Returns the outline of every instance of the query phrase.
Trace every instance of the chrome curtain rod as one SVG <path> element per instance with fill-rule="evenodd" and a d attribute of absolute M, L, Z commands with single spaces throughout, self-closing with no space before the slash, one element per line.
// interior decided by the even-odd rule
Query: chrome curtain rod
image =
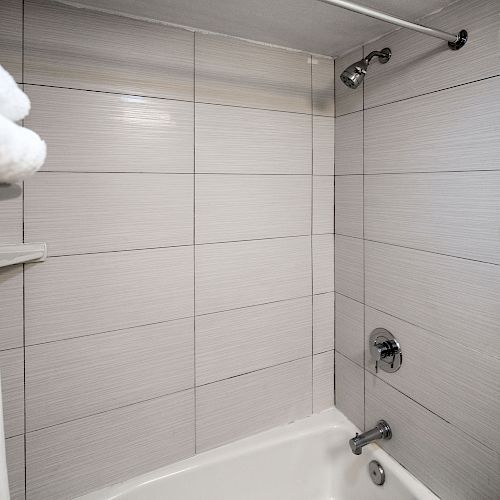
<path fill-rule="evenodd" d="M 467 30 L 461 30 L 458 34 L 454 34 L 428 27 L 415 23 L 401 19 L 386 13 L 345 0 L 318 0 L 324 3 L 335 6 L 374 18 L 386 22 L 405 28 L 420 32 L 420 33 L 447 41 L 450 49 L 457 50 L 464 46 L 467 41 Z"/>

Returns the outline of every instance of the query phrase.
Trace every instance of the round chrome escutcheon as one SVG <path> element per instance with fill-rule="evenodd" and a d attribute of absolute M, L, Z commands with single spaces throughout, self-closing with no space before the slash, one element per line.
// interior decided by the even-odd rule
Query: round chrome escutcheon
<path fill-rule="evenodd" d="M 377 485 L 383 485 L 385 481 L 385 472 L 381 464 L 377 460 L 372 460 L 369 464 L 369 471 L 370 477 L 373 483 Z"/>

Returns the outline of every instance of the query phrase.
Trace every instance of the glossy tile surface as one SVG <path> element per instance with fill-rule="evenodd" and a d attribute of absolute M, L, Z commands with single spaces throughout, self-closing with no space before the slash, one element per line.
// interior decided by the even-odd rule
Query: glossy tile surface
<path fill-rule="evenodd" d="M 24 61 L 25 82 L 47 85 L 189 100 L 193 100 L 193 51 L 194 35 L 190 32 L 134 19 L 81 9 L 43 0 L 27 0 L 25 4 Z"/>
<path fill-rule="evenodd" d="M 361 430 L 364 429 L 364 369 L 336 351 L 335 356 L 335 406 Z"/>
<path fill-rule="evenodd" d="M 182 459 L 194 454 L 194 393 L 190 390 L 130 406 L 27 434 L 27 498 L 49 498 L 56 500 L 71 498 L 132 477 Z"/>
<path fill-rule="evenodd" d="M 495 499 L 500 488 L 500 477 L 498 473 L 500 466 L 500 455 L 480 444 L 437 416 L 367 372 L 366 377 L 366 427 L 372 427 L 382 414 L 390 415 L 390 424 L 393 431 L 393 438 L 388 441 L 382 441 L 381 446 L 437 494 L 445 499 L 467 500 L 474 498 Z M 413 433 L 408 433 L 407 429 L 412 429 Z M 420 439 L 415 439 L 416 434 Z"/>
<path fill-rule="evenodd" d="M 438 13 L 421 19 L 423 24 L 455 31 L 466 28 L 468 32 L 468 42 L 460 51 L 451 51 L 441 40 L 405 30 L 399 30 L 365 47 L 365 53 L 388 46 L 393 51 L 389 66 L 372 64 L 365 80 L 365 107 L 370 107 L 423 94 L 500 74 L 500 60 L 498 56 L 500 43 L 498 36 L 500 21 L 498 14 L 498 2 L 494 0 L 472 0 L 454 4 L 445 8 Z"/>
<path fill-rule="evenodd" d="M 335 121 L 335 174 L 341 175 L 350 174 L 363 174 L 363 112 L 357 112 L 348 115 L 337 117 Z"/>
<path fill-rule="evenodd" d="M 219 311 L 280 300 L 305 296 L 311 294 L 311 237 L 298 237 L 246 242 L 228 243 L 197 246 L 196 251 L 196 313 L 200 314 Z"/>
<path fill-rule="evenodd" d="M 241 40 L 196 33 L 196 87 L 195 94 L 197 102 L 221 104 L 306 113 L 311 113 L 311 68 L 308 54 L 252 44 Z"/>
<path fill-rule="evenodd" d="M 311 400 L 312 372 L 310 357 L 207 385 L 196 389 L 196 419 L 197 451 L 203 451 L 220 445 L 306 416 L 311 413 Z"/>
<path fill-rule="evenodd" d="M 27 347 L 26 353 L 26 389 L 27 431 L 34 430 L 161 396 L 192 387 L 194 372 L 193 361 L 194 339 L 193 319 L 191 318 L 79 338 Z"/>
<path fill-rule="evenodd" d="M 468 347 L 498 357 L 500 353 L 500 340 L 497 327 L 500 320 L 500 311 L 498 304 L 500 293 L 500 266 L 470 261 L 414 250 L 370 242 L 366 242 L 366 304 L 386 312 L 414 324 L 438 333 L 452 341 L 457 341 Z M 471 330 L 475 332 L 474 337 L 470 335 Z"/>
<path fill-rule="evenodd" d="M 0 229 L 0 245 L 7 245 L 19 243 L 23 242 L 23 189 L 18 185 L 0 185 L 0 204 L 1 208 Z"/>
<path fill-rule="evenodd" d="M 374 328 L 383 326 L 393 333 L 404 349 L 404 361 L 399 371 L 391 374 L 379 370 L 378 377 L 463 431 L 497 452 L 500 452 L 500 432 L 497 425 L 497 417 L 500 411 L 500 359 L 466 347 L 456 342 L 451 342 L 438 334 L 429 332 L 381 312 L 366 307 L 366 339 Z M 368 370 L 375 374 L 374 366 L 367 351 L 366 356 Z"/>
<path fill-rule="evenodd" d="M 27 85 L 25 89 L 32 102 L 32 111 L 25 121 L 26 125 L 41 134 L 49 146 L 49 153 L 43 169 L 51 171 L 94 172 L 193 172 L 193 103 L 124 95 Z"/>
<path fill-rule="evenodd" d="M 364 304 L 337 293 L 335 298 L 336 306 L 336 350 L 359 365 L 364 366 L 365 339 L 364 332 Z"/>
<path fill-rule="evenodd" d="M 8 476 L 11 500 L 25 500 L 25 469 L 24 446 L 24 435 L 20 435 L 5 440 L 6 455 L 8 471 Z"/>
<path fill-rule="evenodd" d="M 316 413 L 331 407 L 334 405 L 334 351 L 329 351 L 319 354 L 313 356 L 313 411 Z"/>
<path fill-rule="evenodd" d="M 25 322 L 27 345 L 113 330 L 190 316 L 193 311 L 193 249 L 189 247 L 172 248 L 52 258 L 40 266 L 33 264 L 28 266 L 25 272 L 26 315 Z"/>
<path fill-rule="evenodd" d="M 313 235 L 312 242 L 313 268 L 313 293 L 316 294 L 334 291 L 335 276 L 334 257 L 334 234 L 326 234 L 324 235 Z"/>
<path fill-rule="evenodd" d="M 498 139 L 500 132 L 500 78 L 497 77 L 462 86 L 367 110 L 365 114 L 365 173 L 420 172 L 484 170 L 500 170 L 500 143 Z M 391 147 L 387 147 L 385 139 L 391 136 Z"/>
<path fill-rule="evenodd" d="M 335 172 L 334 157 L 335 123 L 335 119 L 333 118 L 320 116 L 313 116 L 313 175 L 333 175 Z"/>
<path fill-rule="evenodd" d="M 276 112 L 272 111 L 196 103 L 195 107 L 196 111 L 196 172 L 262 174 L 311 174 L 311 117 L 301 114 Z"/>
<path fill-rule="evenodd" d="M 42 172 L 27 181 L 25 189 L 25 237 L 27 241 L 47 241 L 49 255 L 63 255 L 186 245 L 193 244 L 193 175 L 171 175 L 56 173 Z"/>
<path fill-rule="evenodd" d="M 312 67 L 312 89 L 313 111 L 314 115 L 331 116 L 335 116 L 335 74 L 334 61 L 331 59 L 316 57 L 311 57 Z"/>
<path fill-rule="evenodd" d="M 18 82 L 22 82 L 22 44 L 23 28 L 22 24 L 23 10 L 23 0 L 2 0 L 0 7 L 0 60 L 2 65 L 13 77 Z"/>
<path fill-rule="evenodd" d="M 4 430 L 6 438 L 24 433 L 24 357 L 22 348 L 0 351 L 0 370 L 2 377 L 2 398 L 4 414 Z"/>
<path fill-rule="evenodd" d="M 335 300 L 333 291 L 332 292 L 322 294 L 313 296 L 313 353 L 316 354 L 335 349 L 334 348 L 335 332 L 335 323 L 334 319 L 335 313 Z"/>
<path fill-rule="evenodd" d="M 363 252 L 363 240 L 355 238 L 336 235 L 335 240 L 335 288 L 337 292 L 362 302 L 364 299 L 364 275 Z"/>
<path fill-rule="evenodd" d="M 335 195 L 336 199 L 335 210 L 335 230 L 337 234 L 362 238 L 363 236 L 363 189 L 364 183 L 363 176 L 357 175 L 351 175 L 347 176 L 337 176 L 335 183 Z"/>
<path fill-rule="evenodd" d="M 500 172 L 434 173 L 430 174 L 386 175 L 367 176 L 365 180 L 365 210 L 366 238 L 374 240 L 460 257 L 491 263 L 500 264 L 500 239 L 498 235 L 498 220 L 500 212 Z"/>
<path fill-rule="evenodd" d="M 311 349 L 311 334 L 312 324 L 311 297 L 291 300 L 196 317 L 196 384 L 200 385 L 236 376 L 310 355 Z"/>
<path fill-rule="evenodd" d="M 333 176 L 313 176 L 313 219 L 312 223 L 313 233 L 317 234 L 334 233 L 334 199 L 335 195 L 334 188 L 335 183 Z"/>
<path fill-rule="evenodd" d="M 197 175 L 196 182 L 196 243 L 204 243 L 305 235 L 311 233 L 311 176 L 243 175 Z"/>
<path fill-rule="evenodd" d="M 0 350 L 23 346 L 23 272 L 22 265 L 15 266 L 10 266 L 0 269 L 0 316 L 2 320 L 0 323 Z"/>

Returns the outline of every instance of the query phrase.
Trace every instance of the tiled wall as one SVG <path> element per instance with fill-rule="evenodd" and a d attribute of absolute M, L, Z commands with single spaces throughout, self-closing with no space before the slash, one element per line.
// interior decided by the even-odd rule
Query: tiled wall
<path fill-rule="evenodd" d="M 45 168 L 19 188 L 1 188 L 0 243 L 47 241 L 50 258 L 44 263 L 8 268 L 0 272 L 0 351 L 10 480 L 16 500 L 26 497 L 30 500 L 67 499 L 241 437 L 321 410 L 333 404 L 333 200 L 334 196 L 333 145 L 333 61 L 221 37 L 210 36 L 37 0 L 2 0 L 0 8 L 0 59 L 30 96 L 34 108 L 25 123 L 47 139 L 49 152 Z"/>
<path fill-rule="evenodd" d="M 449 51 L 444 42 L 401 29 L 336 61 L 337 76 L 343 68 L 373 50 L 390 47 L 394 56 L 386 66 L 373 61 L 363 87 L 355 92 L 338 84 L 336 91 L 336 304 L 336 403 L 359 427 L 371 428 L 379 418 L 386 418 L 394 431 L 393 439 L 381 445 L 444 500 L 497 500 L 500 489 L 500 338 L 499 334 L 500 314 L 500 11 L 497 0 L 463 0 L 424 20 L 425 24 L 455 31 L 466 27 L 471 41 L 458 52 Z M 384 326 L 396 336 L 403 348 L 403 365 L 397 373 L 376 372 L 366 348 L 371 330 Z"/>

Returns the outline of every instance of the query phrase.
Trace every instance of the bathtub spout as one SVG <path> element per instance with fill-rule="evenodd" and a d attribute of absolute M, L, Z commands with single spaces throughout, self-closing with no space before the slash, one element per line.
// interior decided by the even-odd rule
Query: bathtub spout
<path fill-rule="evenodd" d="M 353 454 L 357 455 L 361 455 L 363 447 L 372 442 L 379 439 L 383 439 L 386 440 L 391 439 L 392 435 L 391 429 L 388 423 L 384 420 L 380 420 L 374 428 L 367 431 L 361 434 L 356 433 L 356 436 L 349 441 L 350 446 Z"/>

